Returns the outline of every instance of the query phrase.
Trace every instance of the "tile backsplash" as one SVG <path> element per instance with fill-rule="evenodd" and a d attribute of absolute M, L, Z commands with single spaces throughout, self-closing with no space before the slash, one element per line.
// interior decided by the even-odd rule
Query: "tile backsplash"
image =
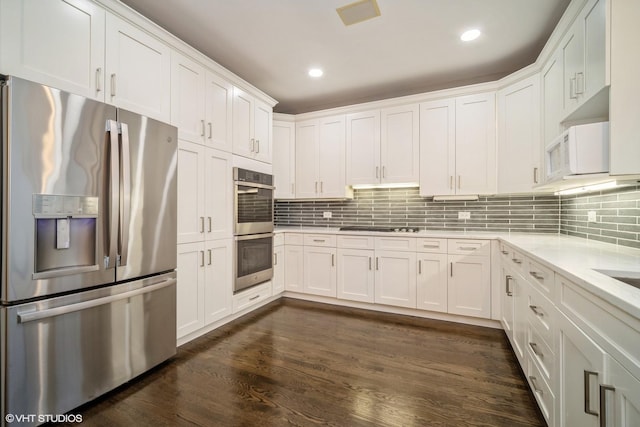
<path fill-rule="evenodd" d="M 350 225 L 366 225 L 404 227 L 415 227 L 434 230 L 487 231 L 540 232 L 559 233 L 560 206 L 558 197 L 551 195 L 498 196 L 480 197 L 478 201 L 433 201 L 432 197 L 420 197 L 418 188 L 388 188 L 386 189 L 366 189 L 354 190 L 354 198 L 350 200 L 322 201 L 277 201 L 275 205 L 275 219 L 276 225 L 335 227 Z M 470 219 L 458 219 L 458 211 L 470 212 Z M 331 212 L 333 218 L 323 218 L 323 212 Z"/>
<path fill-rule="evenodd" d="M 560 220 L 560 233 L 627 246 L 640 248 L 640 185 L 635 185 L 618 189 L 597 192 L 584 195 L 562 196 L 560 200 L 561 213 Z M 591 210 L 596 213 L 596 222 L 588 222 L 588 214 Z"/>

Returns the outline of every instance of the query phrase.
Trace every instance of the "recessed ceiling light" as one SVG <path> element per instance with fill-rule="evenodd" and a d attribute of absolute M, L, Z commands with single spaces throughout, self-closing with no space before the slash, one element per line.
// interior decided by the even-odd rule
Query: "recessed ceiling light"
<path fill-rule="evenodd" d="M 476 29 L 470 29 L 472 30 L 465 31 L 460 37 L 461 40 L 467 42 L 467 41 L 471 41 L 477 39 L 480 35 L 481 34 L 480 30 Z"/>
<path fill-rule="evenodd" d="M 323 74 L 323 70 L 318 68 L 313 68 L 308 71 L 309 76 L 314 77 L 321 77 Z"/>

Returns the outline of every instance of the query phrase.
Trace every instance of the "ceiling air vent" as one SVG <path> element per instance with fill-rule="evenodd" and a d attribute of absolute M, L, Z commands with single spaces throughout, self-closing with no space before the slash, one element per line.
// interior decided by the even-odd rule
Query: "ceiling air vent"
<path fill-rule="evenodd" d="M 337 12 L 346 27 L 347 26 L 362 22 L 375 17 L 380 16 L 380 11 L 376 0 L 361 0 L 336 9 Z"/>

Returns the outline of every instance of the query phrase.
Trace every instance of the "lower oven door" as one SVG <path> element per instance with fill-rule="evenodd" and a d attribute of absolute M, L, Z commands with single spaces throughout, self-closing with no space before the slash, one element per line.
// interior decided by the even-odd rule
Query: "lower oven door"
<path fill-rule="evenodd" d="M 176 354 L 176 273 L 172 272 L 122 284 L 13 306 L 2 307 L 2 358 L 2 414 L 63 414 L 105 393 Z M 22 425 L 39 424 L 37 417 Z"/>
<path fill-rule="evenodd" d="M 269 280 L 273 277 L 273 233 L 266 233 L 264 234 L 259 234 L 240 236 L 236 236 L 235 241 L 235 246 L 234 269 L 235 274 L 234 283 L 234 293 Z"/>

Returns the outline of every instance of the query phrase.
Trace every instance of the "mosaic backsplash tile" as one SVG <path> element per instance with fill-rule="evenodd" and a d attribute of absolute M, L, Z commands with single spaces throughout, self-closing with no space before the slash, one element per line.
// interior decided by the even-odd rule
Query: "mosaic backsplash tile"
<path fill-rule="evenodd" d="M 562 196 L 560 200 L 561 213 L 560 220 L 560 232 L 564 234 L 638 248 L 640 248 L 640 185 L 635 185 L 619 189 L 603 191 L 584 195 Z M 588 222 L 588 211 L 596 211 L 596 222 Z"/>
<path fill-rule="evenodd" d="M 435 202 L 432 197 L 420 197 L 418 188 L 393 188 L 391 189 L 366 189 L 354 190 L 354 199 L 335 201 L 277 201 L 275 205 L 275 221 L 277 225 L 336 227 L 351 225 L 366 225 L 404 227 L 416 227 L 434 230 L 487 231 L 540 232 L 559 233 L 559 198 L 551 195 L 499 196 L 480 197 L 479 201 L 455 201 Z M 471 219 L 458 219 L 458 211 L 467 211 L 471 213 Z M 332 219 L 323 218 L 323 212 L 332 212 Z"/>

